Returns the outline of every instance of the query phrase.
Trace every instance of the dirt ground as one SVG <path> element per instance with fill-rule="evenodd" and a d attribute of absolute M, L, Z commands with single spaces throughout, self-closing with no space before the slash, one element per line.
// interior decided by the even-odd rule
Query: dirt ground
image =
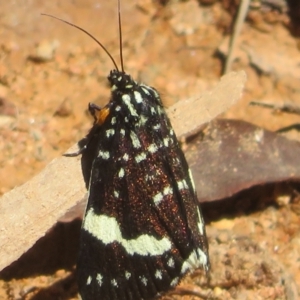
<path fill-rule="evenodd" d="M 4 193 L 25 182 L 44 168 L 52 159 L 61 155 L 72 145 L 86 134 L 92 124 L 87 112 L 88 102 L 95 102 L 101 106 L 107 103 L 109 94 L 106 78 L 113 66 L 111 61 L 100 47 L 80 31 L 41 14 L 51 14 L 81 26 L 102 42 L 119 64 L 118 26 L 116 1 L 77 0 L 54 1 L 16 0 L 1 3 L 0 22 L 0 194 Z M 138 1 L 122 0 L 123 53 L 126 72 L 159 90 L 167 107 L 180 100 L 197 95 L 215 85 L 222 72 L 235 5 L 232 1 L 202 1 L 210 4 L 201 5 L 196 1 L 170 1 L 165 5 L 149 0 Z M 268 207 L 248 215 L 242 215 L 216 220 L 207 225 L 212 261 L 211 283 L 207 284 L 205 277 L 196 274 L 182 282 L 182 291 L 193 291 L 194 295 L 166 296 L 166 299 L 197 299 L 195 292 L 207 299 L 297 299 L 300 294 L 300 232 L 299 211 L 293 209 L 288 200 L 285 205 Z M 299 116 L 281 113 L 259 107 L 249 106 L 249 102 L 255 100 L 277 103 L 290 102 L 300 105 L 300 43 L 285 6 L 280 8 L 253 1 L 261 5 L 250 11 L 239 40 L 232 69 L 246 71 L 248 78 L 242 99 L 222 117 L 244 120 L 272 131 L 299 121 Z M 0 299 L 78 299 L 74 273 L 79 225 L 78 219 L 71 224 L 58 224 L 34 254 L 30 254 L 18 265 L 0 276 Z"/>

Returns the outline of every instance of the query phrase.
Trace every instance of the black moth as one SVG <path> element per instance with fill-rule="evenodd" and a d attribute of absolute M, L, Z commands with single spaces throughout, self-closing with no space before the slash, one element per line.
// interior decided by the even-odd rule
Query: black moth
<path fill-rule="evenodd" d="M 73 156 L 81 154 L 82 170 L 85 182 L 88 189 L 88 201 L 82 225 L 78 263 L 77 267 L 79 292 L 83 300 L 99 299 L 106 300 L 152 299 L 175 287 L 186 273 L 200 267 L 207 271 L 209 267 L 208 248 L 204 223 L 198 203 L 192 176 L 184 156 L 163 106 L 158 92 L 153 88 L 135 81 L 123 71 L 122 53 L 121 58 L 122 71 L 118 70 L 116 63 L 104 47 L 98 42 L 111 58 L 115 66 L 108 77 L 111 88 L 111 98 L 108 104 L 102 108 L 94 104 L 89 104 L 89 110 L 94 118 L 94 124 L 87 136 L 78 143 L 80 151 L 66 156 Z M 89 35 L 85 30 L 70 23 Z"/>

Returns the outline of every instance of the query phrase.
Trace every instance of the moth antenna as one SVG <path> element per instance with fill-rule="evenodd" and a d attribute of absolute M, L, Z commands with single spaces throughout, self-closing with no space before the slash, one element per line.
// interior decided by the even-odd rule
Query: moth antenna
<path fill-rule="evenodd" d="M 123 56 L 122 47 L 123 43 L 122 38 L 122 32 L 121 19 L 121 15 L 120 0 L 118 0 L 118 17 L 119 33 L 119 41 L 120 55 L 121 69 L 123 73 L 124 71 Z"/>
<path fill-rule="evenodd" d="M 84 29 L 74 24 L 62 19 L 52 15 L 43 13 L 41 15 L 53 18 L 69 25 L 78 29 L 83 32 L 91 38 L 104 50 L 111 60 L 113 64 L 117 71 L 119 71 L 119 70 L 115 61 L 111 54 L 109 52 L 100 41 L 99 41 L 91 34 Z M 121 64 L 122 68 L 123 71 L 123 64 Z M 120 21 L 119 22 L 120 24 Z M 122 60 L 121 61 L 122 63 Z"/>

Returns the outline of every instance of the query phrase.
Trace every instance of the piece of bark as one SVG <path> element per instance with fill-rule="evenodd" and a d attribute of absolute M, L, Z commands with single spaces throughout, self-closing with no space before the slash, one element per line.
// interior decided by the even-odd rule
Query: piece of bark
<path fill-rule="evenodd" d="M 210 91 L 203 92 L 200 96 L 177 102 L 167 110 L 168 115 L 178 138 L 192 134 L 198 131 L 201 125 L 210 121 L 220 114 L 227 110 L 241 97 L 244 84 L 246 81 L 246 76 L 245 72 L 241 71 L 239 72 L 231 72 L 224 76 L 222 76 L 220 82 Z"/>
<path fill-rule="evenodd" d="M 0 213 L 1 217 L 0 240 L 1 249 L 0 264 L 0 270 L 7 266 L 17 259 L 31 247 L 40 238 L 68 211 L 79 201 L 83 198 L 86 192 L 83 181 L 80 166 L 80 157 L 75 158 L 61 157 L 54 160 L 39 174 L 20 187 L 18 187 L 7 193 L 0 198 Z M 201 96 L 190 101 L 183 101 L 175 105 L 177 109 L 171 108 L 169 111 L 171 121 L 178 136 L 182 136 L 198 128 L 204 123 L 212 119 L 218 114 L 223 112 L 239 99 L 243 89 L 246 78 L 245 72 L 241 71 L 234 73 L 230 73 L 222 77 L 221 81 L 212 92 L 205 93 Z M 191 119 L 193 121 L 183 124 L 187 119 Z M 74 152 L 73 146 L 68 152 Z M 192 112 L 197 112 L 191 118 Z M 207 105 L 206 109 L 202 108 Z"/>
<path fill-rule="evenodd" d="M 78 201 L 82 198 L 86 191 L 82 178 L 80 166 L 80 157 L 71 159 L 66 157 L 61 157 L 52 161 L 43 171 L 23 185 L 12 190 L 1 197 L 0 204 L 1 219 L 0 240 L 1 249 L 0 264 L 0 270 L 1 270 L 19 257 L 25 252 L 55 224 L 60 217 Z"/>

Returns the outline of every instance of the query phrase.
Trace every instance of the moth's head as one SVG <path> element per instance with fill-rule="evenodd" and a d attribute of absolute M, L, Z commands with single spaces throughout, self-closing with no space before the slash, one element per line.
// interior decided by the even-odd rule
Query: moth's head
<path fill-rule="evenodd" d="M 110 82 L 112 92 L 117 91 L 117 92 L 126 93 L 133 90 L 137 84 L 132 78 L 131 76 L 122 71 L 115 70 L 111 70 L 109 75 L 108 78 L 109 84 Z"/>

